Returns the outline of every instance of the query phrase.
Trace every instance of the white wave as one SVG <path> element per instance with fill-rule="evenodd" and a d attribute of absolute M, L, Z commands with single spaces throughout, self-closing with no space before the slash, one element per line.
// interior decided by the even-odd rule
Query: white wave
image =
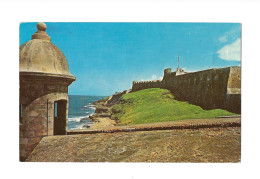
<path fill-rule="evenodd" d="M 87 124 L 82 123 L 84 124 L 79 125 L 69 129 L 69 130 L 82 129 L 86 129 L 86 127 L 83 127 Z M 93 123 L 88 123 L 87 126 L 88 124 L 91 128 L 93 125 Z"/>
<path fill-rule="evenodd" d="M 91 108 L 95 107 L 95 105 L 85 105 L 84 108 Z"/>
<path fill-rule="evenodd" d="M 84 124 L 78 126 L 76 126 L 72 128 L 68 129 L 70 130 L 81 129 L 83 129 Z"/>
<path fill-rule="evenodd" d="M 87 116 L 80 117 L 68 118 L 68 121 L 74 121 L 80 123 L 81 119 L 89 117 L 89 115 Z"/>

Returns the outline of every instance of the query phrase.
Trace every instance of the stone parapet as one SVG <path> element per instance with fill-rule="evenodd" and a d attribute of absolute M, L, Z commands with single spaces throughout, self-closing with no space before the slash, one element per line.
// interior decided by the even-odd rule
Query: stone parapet
<path fill-rule="evenodd" d="M 137 91 L 144 89 L 151 88 L 161 88 L 162 82 L 161 80 L 155 80 L 151 81 L 140 81 L 138 82 L 134 81 L 132 87 L 132 92 Z"/>
<path fill-rule="evenodd" d="M 193 124 L 179 125 L 163 126 L 145 127 L 127 128 L 110 129 L 104 130 L 78 130 L 70 131 L 69 130 L 68 135 L 89 134 L 106 133 L 131 132 L 142 131 L 166 130 L 185 130 L 189 129 L 194 130 L 204 129 L 211 128 L 222 128 L 237 127 L 241 127 L 241 122 L 223 122 L 221 123 L 211 123 Z"/>

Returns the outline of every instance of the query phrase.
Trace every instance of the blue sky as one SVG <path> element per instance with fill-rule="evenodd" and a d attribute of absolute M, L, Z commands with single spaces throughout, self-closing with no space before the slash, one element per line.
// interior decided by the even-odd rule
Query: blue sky
<path fill-rule="evenodd" d="M 163 69 L 171 67 L 174 71 L 177 67 L 177 62 L 178 54 L 180 54 L 180 67 L 188 71 L 195 71 L 205 69 L 240 65 L 241 27 L 240 23 L 46 23 L 47 27 L 46 31 L 51 38 L 51 42 L 60 48 L 68 60 L 70 72 L 78 79 L 69 86 L 69 94 L 80 95 L 110 95 L 117 91 L 121 91 L 131 88 L 132 81 L 151 80 L 160 79 L 163 75 Z M 37 31 L 36 26 L 37 23 L 22 23 L 20 26 L 20 45 L 30 40 L 32 35 Z"/>

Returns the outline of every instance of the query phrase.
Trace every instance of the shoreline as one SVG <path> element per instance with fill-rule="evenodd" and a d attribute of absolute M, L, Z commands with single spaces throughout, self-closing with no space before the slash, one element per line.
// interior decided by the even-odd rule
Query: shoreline
<path fill-rule="evenodd" d="M 122 92 L 117 92 L 114 94 L 110 96 L 100 100 L 93 102 L 92 105 L 94 105 L 96 109 L 93 115 L 89 116 L 89 119 L 93 121 L 91 122 L 94 122 L 93 126 L 88 129 L 102 129 L 110 127 L 115 127 L 117 122 L 117 119 L 112 118 L 112 114 L 111 107 L 119 102 L 122 95 L 129 93 L 132 90 L 125 90 Z"/>
<path fill-rule="evenodd" d="M 92 103 L 93 106 L 94 104 L 95 110 L 94 114 L 90 115 L 89 118 L 93 123 L 93 125 L 92 126 L 87 129 L 89 130 L 100 130 L 112 127 L 114 127 L 116 123 L 116 121 L 111 119 L 111 115 L 110 108 L 106 106 L 106 102 L 108 101 L 99 100 Z"/>
<path fill-rule="evenodd" d="M 96 121 L 97 122 L 93 121 L 95 123 L 88 129 L 92 130 L 91 129 L 95 130 L 96 129 L 103 129 L 111 127 L 114 127 L 116 123 L 115 121 L 107 117 L 102 117 L 104 118 L 97 118 L 95 119 Z"/>

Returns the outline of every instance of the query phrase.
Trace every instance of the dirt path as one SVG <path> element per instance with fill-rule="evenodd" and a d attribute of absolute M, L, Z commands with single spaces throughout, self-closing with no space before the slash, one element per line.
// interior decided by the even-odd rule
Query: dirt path
<path fill-rule="evenodd" d="M 112 119 L 105 117 L 107 118 L 97 118 L 96 120 L 100 121 L 99 122 L 95 122 L 93 126 L 92 125 L 91 129 L 103 129 L 111 127 L 112 127 L 117 123 L 113 120 L 110 120 Z"/>

